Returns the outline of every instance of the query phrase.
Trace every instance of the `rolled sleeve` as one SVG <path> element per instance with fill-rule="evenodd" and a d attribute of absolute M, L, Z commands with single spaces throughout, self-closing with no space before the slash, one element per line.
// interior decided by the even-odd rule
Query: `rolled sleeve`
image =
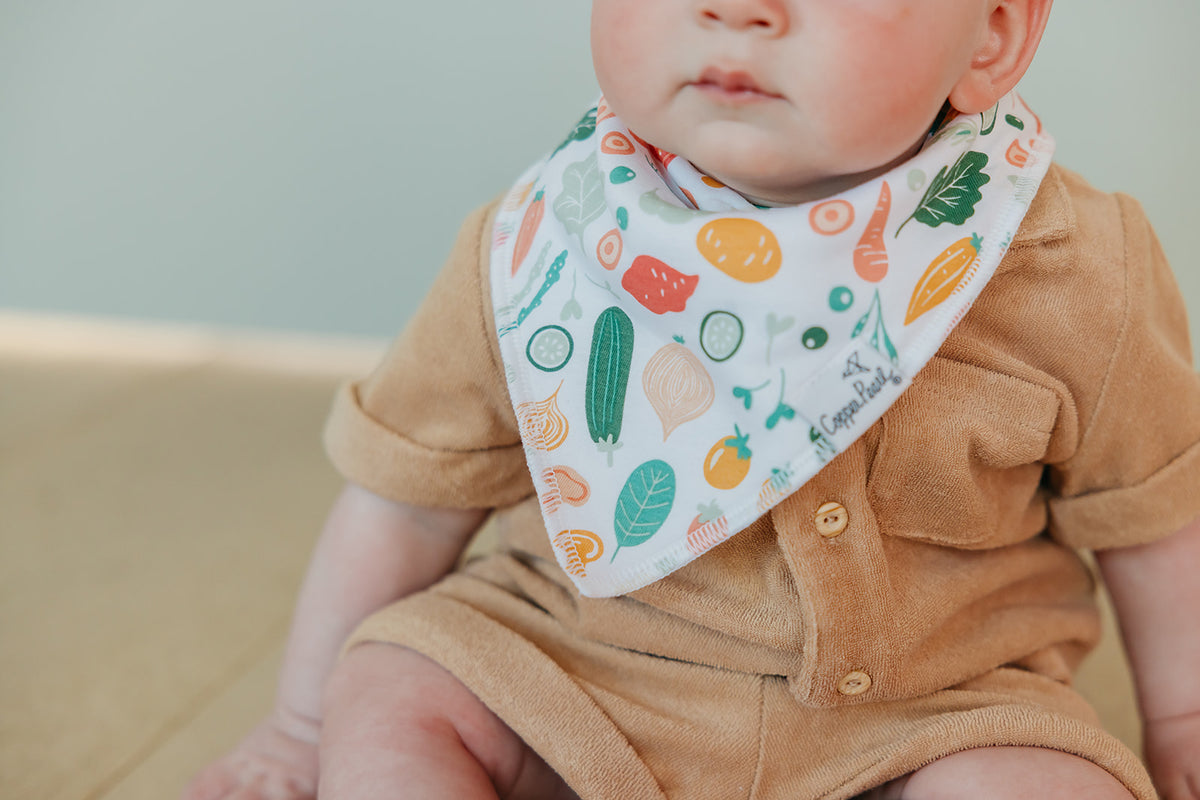
<path fill-rule="evenodd" d="M 371 491 L 394 500 L 430 507 L 483 508 L 501 507 L 517 503 L 533 491 L 520 444 L 472 450 L 455 450 L 428 446 L 398 433 L 371 416 L 362 406 L 357 385 L 350 383 L 340 387 L 325 428 L 325 449 L 336 469 L 347 479 Z"/>
<path fill-rule="evenodd" d="M 509 506 L 533 492 L 494 334 L 486 270 L 495 204 L 477 210 L 465 221 L 447 261 L 422 304 L 375 371 L 364 380 L 343 386 L 337 395 L 325 429 L 325 448 L 335 467 L 349 480 L 387 498 L 430 507 L 487 508 Z"/>
<path fill-rule="evenodd" d="M 1189 447 L 1183 454 L 1140 484 L 1087 493 L 1076 497 L 1051 499 L 1050 510 L 1057 539 L 1067 545 L 1098 550 L 1146 543 L 1170 534 L 1200 516 L 1200 501 L 1197 497 L 1197 477 L 1200 473 L 1200 442 Z"/>
<path fill-rule="evenodd" d="M 1125 250 L 1124 315 L 1090 418 L 1085 423 L 1078 449 L 1070 459 L 1051 468 L 1055 496 L 1050 499 L 1051 532 L 1059 541 L 1082 548 L 1099 549 L 1140 544 L 1167 536 L 1200 515 L 1200 378 L 1193 367 L 1185 308 L 1173 275 L 1157 240 L 1136 201 L 1118 195 Z"/>

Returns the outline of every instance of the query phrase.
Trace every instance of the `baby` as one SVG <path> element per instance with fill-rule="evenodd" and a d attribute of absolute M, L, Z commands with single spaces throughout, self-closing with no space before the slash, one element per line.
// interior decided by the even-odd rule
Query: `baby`
<path fill-rule="evenodd" d="M 328 518 L 299 598 L 274 712 L 236 748 L 193 780 L 186 800 L 226 798 L 950 798 L 1200 798 L 1200 587 L 1192 566 L 1200 562 L 1200 384 L 1191 363 L 1182 304 L 1152 234 L 1133 201 L 1101 194 L 1049 161 L 1053 141 L 1013 91 L 1034 55 L 1052 0 L 592 0 L 592 51 L 603 98 L 558 150 L 467 223 L 432 293 L 376 373 L 340 394 L 326 433 L 330 456 L 349 481 Z M 1150 774 L 1070 688 L 1070 673 L 1099 635 L 1092 577 L 1076 550 L 1093 550 L 1117 608 L 1138 687 Z M 489 516 L 499 543 L 490 555 L 459 565 L 465 545 Z"/>

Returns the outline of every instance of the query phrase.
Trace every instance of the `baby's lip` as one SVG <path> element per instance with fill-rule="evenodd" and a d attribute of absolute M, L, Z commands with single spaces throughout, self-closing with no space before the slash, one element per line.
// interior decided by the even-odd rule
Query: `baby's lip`
<path fill-rule="evenodd" d="M 744 69 L 711 66 L 704 69 L 693 85 L 699 88 L 716 92 L 730 98 L 752 99 L 758 97 L 777 98 L 777 94 L 761 85 L 752 73 Z"/>

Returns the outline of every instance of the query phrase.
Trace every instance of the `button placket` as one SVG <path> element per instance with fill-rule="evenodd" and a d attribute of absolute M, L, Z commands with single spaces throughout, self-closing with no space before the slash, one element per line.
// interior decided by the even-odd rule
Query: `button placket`
<path fill-rule="evenodd" d="M 894 623 L 886 561 L 877 525 L 866 495 L 865 476 L 866 463 L 862 444 L 857 442 L 833 460 L 816 477 L 773 510 L 785 550 L 807 608 L 802 669 L 788 678 L 792 694 L 805 705 L 832 706 L 870 702 L 891 692 L 888 660 Z"/>

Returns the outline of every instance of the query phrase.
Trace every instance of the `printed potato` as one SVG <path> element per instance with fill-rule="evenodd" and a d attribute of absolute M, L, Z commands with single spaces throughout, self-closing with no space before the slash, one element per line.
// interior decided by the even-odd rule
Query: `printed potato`
<path fill-rule="evenodd" d="M 731 277 L 742 282 L 753 283 L 764 281 L 774 276 L 783 264 L 779 242 L 771 230 L 756 220 L 741 218 L 721 218 L 708 223 L 700 229 L 697 239 L 697 246 L 700 253 L 710 264 Z"/>

